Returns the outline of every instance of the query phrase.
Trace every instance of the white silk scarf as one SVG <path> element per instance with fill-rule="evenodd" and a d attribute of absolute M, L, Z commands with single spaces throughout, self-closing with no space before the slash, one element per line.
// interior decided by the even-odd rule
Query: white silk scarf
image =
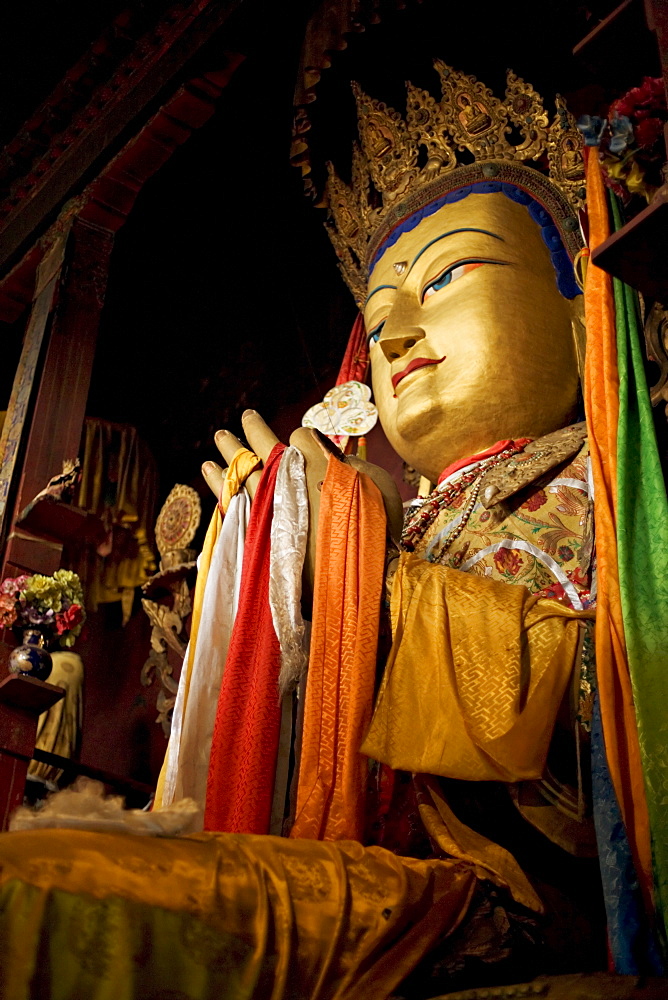
<path fill-rule="evenodd" d="M 171 754 L 172 744 L 170 739 L 170 755 L 163 799 L 164 806 L 184 797 L 193 798 L 203 809 L 205 804 L 207 776 L 215 716 L 223 673 L 238 603 L 245 539 L 250 509 L 250 499 L 245 489 L 232 497 L 212 556 L 203 599 L 201 621 L 195 648 L 187 703 L 175 744 L 175 753 Z M 174 716 L 179 707 L 180 682 Z"/>
<path fill-rule="evenodd" d="M 158 792 L 156 798 L 156 807 L 160 808 L 171 805 L 175 798 L 174 794 L 178 762 L 178 757 L 184 712 L 186 684 L 190 645 L 189 643 L 186 647 L 179 679 L 176 698 L 172 713 L 171 727 L 164 765 L 165 775 L 161 799 Z"/>
<path fill-rule="evenodd" d="M 281 661 L 277 695 L 283 696 L 294 690 L 306 670 L 307 654 L 304 622 L 301 611 L 302 575 L 306 550 L 309 516 L 304 460 L 300 451 L 292 446 L 285 449 L 278 470 L 275 487 L 271 538 L 269 600 L 274 628 L 280 645 Z"/>
<path fill-rule="evenodd" d="M 274 506 L 271 530 L 269 600 L 274 628 L 279 642 L 281 657 L 277 696 L 281 698 L 281 724 L 270 825 L 270 834 L 281 835 L 288 787 L 290 748 L 292 743 L 293 693 L 307 667 L 307 639 L 305 625 L 301 611 L 302 575 L 306 550 L 309 517 L 304 458 L 300 451 L 291 446 L 284 451 L 277 474 L 274 496 Z"/>

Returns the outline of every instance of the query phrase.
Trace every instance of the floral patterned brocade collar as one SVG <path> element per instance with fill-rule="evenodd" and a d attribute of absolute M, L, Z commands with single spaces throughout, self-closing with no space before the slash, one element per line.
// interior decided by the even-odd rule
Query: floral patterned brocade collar
<path fill-rule="evenodd" d="M 486 459 L 491 458 L 512 447 L 516 452 L 526 447 L 533 439 L 529 438 L 524 438 L 516 441 L 509 439 L 499 441 L 487 449 L 472 456 L 461 459 L 451 464 L 444 469 L 438 479 L 437 486 L 442 485 L 446 480 L 450 480 L 457 472 L 468 467 L 472 467 L 481 463 Z"/>
<path fill-rule="evenodd" d="M 441 544 L 437 555 L 431 554 L 430 561 L 438 561 L 465 529 L 471 515 L 479 502 L 487 509 L 494 507 L 538 480 L 553 469 L 571 459 L 578 453 L 586 438 L 586 424 L 583 422 L 557 431 L 535 440 L 525 438 L 498 442 L 485 452 L 448 467 L 441 478 L 441 483 L 428 497 L 419 497 L 411 504 L 404 523 L 400 544 L 403 551 L 414 552 L 441 510 L 447 509 L 471 486 L 471 490 L 465 509 Z"/>
<path fill-rule="evenodd" d="M 584 421 L 551 433 L 528 443 L 521 453 L 513 456 L 495 465 L 484 472 L 481 479 L 480 500 L 485 508 L 489 509 L 503 502 L 558 466 L 574 458 L 581 448 L 587 437 L 586 423 Z"/>

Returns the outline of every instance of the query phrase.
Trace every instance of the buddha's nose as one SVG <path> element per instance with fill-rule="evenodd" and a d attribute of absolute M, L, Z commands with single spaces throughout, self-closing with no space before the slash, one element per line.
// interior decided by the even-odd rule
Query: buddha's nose
<path fill-rule="evenodd" d="M 386 323 L 380 338 L 379 343 L 389 363 L 404 356 L 416 343 L 425 338 L 425 332 L 420 326 L 402 326 L 401 330 L 395 326 L 388 331 L 389 323 Z"/>

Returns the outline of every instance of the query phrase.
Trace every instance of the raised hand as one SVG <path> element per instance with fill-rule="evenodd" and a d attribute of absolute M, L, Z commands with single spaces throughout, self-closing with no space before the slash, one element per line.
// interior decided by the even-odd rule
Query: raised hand
<path fill-rule="evenodd" d="M 254 410 L 246 410 L 242 417 L 242 425 L 251 448 L 264 463 L 274 447 L 279 440 L 260 416 Z M 228 430 L 218 430 L 215 435 L 215 443 L 225 462 L 229 464 L 236 452 L 244 446 L 238 438 Z M 217 497 L 219 498 L 226 470 L 214 462 L 210 461 L 203 464 L 202 472 L 207 483 Z M 253 498 L 262 471 L 259 470 L 250 475 L 245 485 Z"/>
<path fill-rule="evenodd" d="M 320 502 L 320 490 L 325 477 L 330 453 L 328 445 L 311 429 L 301 427 L 294 430 L 289 442 L 304 455 L 307 487 L 309 499 L 309 530 L 303 582 L 305 603 L 311 603 L 315 565 L 317 530 Z M 348 455 L 345 460 L 355 468 L 369 475 L 381 492 L 385 505 L 390 535 L 396 541 L 400 535 L 403 516 L 402 502 L 395 484 L 389 473 L 379 467 Z M 264 463 L 279 439 L 256 411 L 247 409 L 242 416 L 242 426 L 249 446 Z M 229 463 L 238 449 L 244 447 L 237 437 L 228 430 L 219 430 L 215 436 L 215 443 L 225 463 Z M 216 497 L 220 496 L 226 469 L 213 461 L 203 463 L 202 472 L 207 483 Z M 252 498 L 262 473 L 258 470 L 250 475 L 245 484 Z"/>

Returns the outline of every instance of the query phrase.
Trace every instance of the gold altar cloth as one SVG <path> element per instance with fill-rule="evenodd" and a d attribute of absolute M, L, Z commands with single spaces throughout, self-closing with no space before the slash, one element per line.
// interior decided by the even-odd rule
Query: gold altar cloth
<path fill-rule="evenodd" d="M 466 913 L 476 881 L 472 867 L 456 860 L 404 860 L 381 848 L 364 848 L 356 842 L 299 841 L 267 836 L 204 833 L 185 838 L 159 838 L 62 830 L 43 830 L 0 834 L 0 936 L 4 955 L 0 964 L 0 996 L 5 1000 L 27 1000 L 31 998 L 105 1000 L 345 1000 L 384 1000 L 424 955 L 457 927 Z"/>
<path fill-rule="evenodd" d="M 594 611 L 575 611 L 556 600 L 531 596 L 526 588 L 468 574 L 429 562 L 416 555 L 403 553 L 395 576 L 391 600 L 393 644 L 368 735 L 361 748 L 364 753 L 396 769 L 463 779 L 513 782 L 542 777 L 556 714 L 579 654 L 579 619 L 594 618 Z"/>

